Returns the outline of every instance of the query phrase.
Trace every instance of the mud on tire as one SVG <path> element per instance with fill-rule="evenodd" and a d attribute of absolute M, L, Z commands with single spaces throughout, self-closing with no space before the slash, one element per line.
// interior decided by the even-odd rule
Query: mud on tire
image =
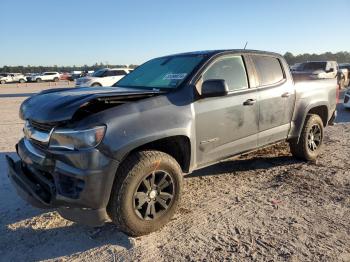
<path fill-rule="evenodd" d="M 114 223 L 125 233 L 132 236 L 140 236 L 157 230 L 167 223 L 175 213 L 179 202 L 181 198 L 183 178 L 181 168 L 175 159 L 168 154 L 158 151 L 145 150 L 133 153 L 123 161 L 117 172 L 109 202 L 107 208 L 107 212 Z"/>
<path fill-rule="evenodd" d="M 289 142 L 290 149 L 293 156 L 299 159 L 308 160 L 315 160 L 319 154 L 322 147 L 324 131 L 323 120 L 317 115 L 313 114 L 309 114 L 306 118 L 302 131 L 299 138 L 299 142 L 296 138 L 290 141 Z"/>

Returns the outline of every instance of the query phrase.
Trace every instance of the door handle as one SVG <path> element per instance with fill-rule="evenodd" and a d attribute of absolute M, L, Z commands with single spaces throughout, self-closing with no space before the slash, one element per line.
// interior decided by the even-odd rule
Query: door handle
<path fill-rule="evenodd" d="M 286 92 L 281 95 L 282 98 L 286 98 L 290 96 L 291 94 L 288 92 Z"/>
<path fill-rule="evenodd" d="M 250 106 L 255 104 L 256 103 L 256 99 L 247 99 L 244 103 L 243 101 L 243 105 L 246 106 Z"/>

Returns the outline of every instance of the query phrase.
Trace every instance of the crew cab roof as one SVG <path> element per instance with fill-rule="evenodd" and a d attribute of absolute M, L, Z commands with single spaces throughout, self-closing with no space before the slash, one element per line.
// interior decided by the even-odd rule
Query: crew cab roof
<path fill-rule="evenodd" d="M 278 57 L 282 57 L 283 56 L 277 53 L 265 51 L 256 50 L 242 49 L 223 49 L 221 50 L 211 50 L 197 51 L 181 53 L 171 55 L 163 56 L 165 57 L 172 56 L 191 55 L 208 55 L 210 56 L 218 54 L 227 53 L 242 53 L 253 54 L 266 55 L 270 55 Z"/>

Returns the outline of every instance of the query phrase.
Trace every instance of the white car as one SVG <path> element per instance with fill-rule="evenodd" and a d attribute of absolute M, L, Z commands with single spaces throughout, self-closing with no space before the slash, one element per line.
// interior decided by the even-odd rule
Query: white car
<path fill-rule="evenodd" d="M 343 104 L 345 108 L 350 109 L 350 90 L 349 88 L 345 94 L 344 99 L 344 100 Z"/>
<path fill-rule="evenodd" d="M 88 76 L 76 79 L 75 87 L 87 87 L 106 86 L 111 86 L 117 82 L 122 78 L 133 70 L 134 69 L 124 68 L 114 68 L 112 69 L 106 68 L 97 71 L 92 74 L 92 76 Z"/>
<path fill-rule="evenodd" d="M 38 74 L 27 77 L 27 81 L 32 82 L 52 81 L 58 82 L 60 78 L 60 74 L 57 72 L 45 72 L 41 74 Z"/>
<path fill-rule="evenodd" d="M 17 82 L 22 83 L 26 82 L 26 79 L 24 75 L 19 73 L 1 73 L 0 76 L 0 83 L 3 84 L 8 83 L 12 83 Z"/>

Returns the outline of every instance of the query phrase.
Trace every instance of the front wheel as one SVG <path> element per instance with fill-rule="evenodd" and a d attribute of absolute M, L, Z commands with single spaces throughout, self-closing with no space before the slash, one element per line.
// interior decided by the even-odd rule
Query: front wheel
<path fill-rule="evenodd" d="M 42 79 L 41 78 L 37 78 L 36 81 L 38 83 L 42 82 Z"/>
<path fill-rule="evenodd" d="M 24 79 L 20 79 L 19 82 L 20 83 L 24 83 L 26 81 Z"/>
<path fill-rule="evenodd" d="M 319 154 L 322 146 L 323 140 L 324 127 L 321 119 L 318 115 L 310 114 L 306 117 L 305 123 L 298 141 L 295 139 L 289 142 L 290 149 L 293 156 L 297 158 L 310 161 L 311 160 L 315 160 Z"/>
<path fill-rule="evenodd" d="M 110 217 L 115 224 L 123 231 L 127 234 L 133 236 L 140 236 L 157 230 L 167 223 L 175 213 L 181 197 L 182 187 L 182 172 L 180 167 L 176 160 L 168 154 L 158 151 L 147 151 L 136 152 L 131 155 L 123 162 L 118 170 L 107 209 Z"/>
<path fill-rule="evenodd" d="M 5 84 L 7 82 L 5 80 L 1 80 L 0 82 L 1 84 Z"/>

